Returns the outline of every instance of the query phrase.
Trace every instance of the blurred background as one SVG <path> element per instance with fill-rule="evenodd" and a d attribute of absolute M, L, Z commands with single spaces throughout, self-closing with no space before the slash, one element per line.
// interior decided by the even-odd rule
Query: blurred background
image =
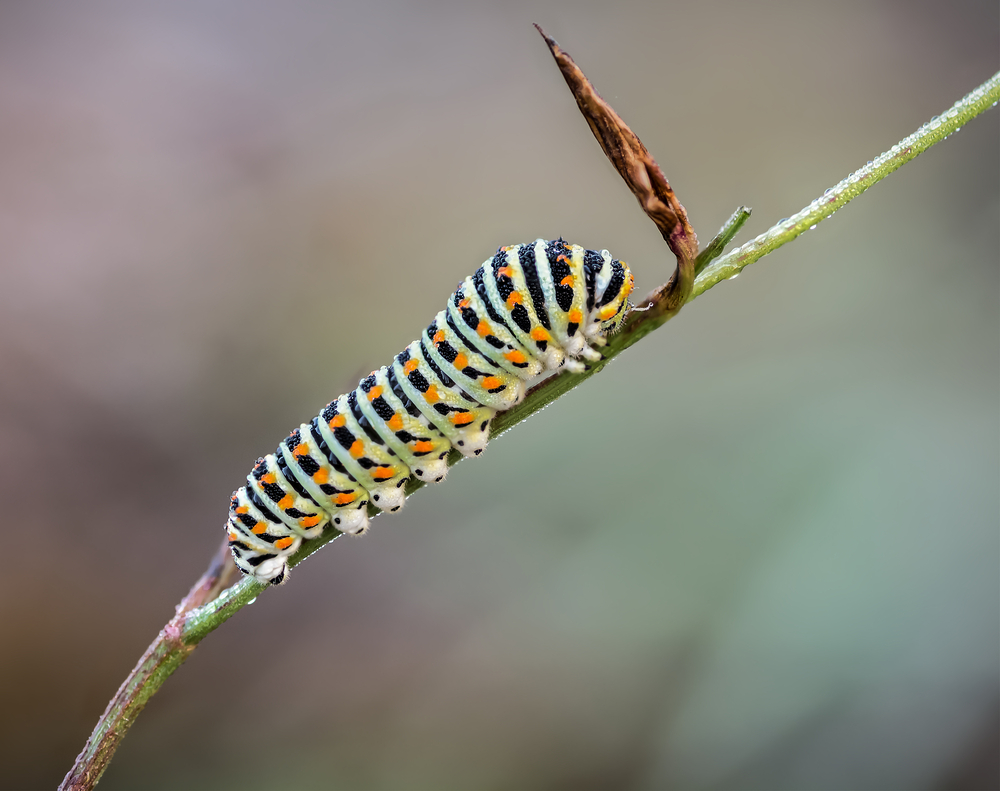
<path fill-rule="evenodd" d="M 672 263 L 660 237 L 599 151 L 531 21 L 555 35 L 660 161 L 705 243 L 740 203 L 755 209 L 741 242 L 793 212 L 988 78 L 1000 65 L 1000 9 L 990 2 L 305 2 L 6 2 L 0 5 L 0 477 L 6 595 L 0 599 L 0 785 L 12 789 L 52 788 L 62 778 L 115 690 L 218 547 L 229 496 L 256 458 L 417 335 L 457 283 L 502 244 L 560 236 L 629 261 L 642 294 L 667 279 Z M 600 375 L 512 432 L 360 539 L 336 541 L 206 640 L 149 705 L 103 778 L 102 789 L 996 789 L 1000 722 L 1000 327 L 998 321 L 999 112 L 992 110 L 808 234 L 710 292 Z"/>

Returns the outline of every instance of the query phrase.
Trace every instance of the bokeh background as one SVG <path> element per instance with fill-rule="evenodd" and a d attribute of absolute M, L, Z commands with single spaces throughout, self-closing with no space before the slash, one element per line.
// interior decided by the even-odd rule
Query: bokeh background
<path fill-rule="evenodd" d="M 0 785 L 12 789 L 52 788 L 68 769 L 108 699 L 217 548 L 229 496 L 258 455 L 414 337 L 461 278 L 503 244 L 559 235 L 630 261 L 642 293 L 665 280 L 672 263 L 657 233 L 602 156 L 530 22 L 538 21 L 565 46 L 658 158 L 705 242 L 739 203 L 755 208 L 743 241 L 790 214 L 990 76 L 1000 65 L 996 2 L 766 2 L 98 2 L 6 2 L 0 5 L 0 476 L 5 594 L 0 599 Z M 102 789 L 981 789 L 998 787 L 1000 620 L 1000 331 L 998 309 L 999 113 L 994 110 L 878 186 L 827 223 L 704 296 L 606 371 L 500 440 L 362 539 L 337 541 L 209 638 L 146 708 L 104 778 Z"/>

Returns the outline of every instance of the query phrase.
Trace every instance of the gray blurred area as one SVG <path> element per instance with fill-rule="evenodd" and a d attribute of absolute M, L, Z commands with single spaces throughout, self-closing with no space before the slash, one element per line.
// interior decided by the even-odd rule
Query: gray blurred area
<path fill-rule="evenodd" d="M 68 769 L 109 698 L 218 547 L 229 497 L 258 455 L 418 334 L 457 283 L 500 245 L 559 236 L 628 260 L 642 294 L 666 279 L 672 263 L 658 235 L 599 151 L 531 21 L 556 36 L 660 161 L 705 242 L 741 202 L 755 209 L 742 241 L 761 232 L 937 114 L 1000 67 L 997 2 L 637 2 L 6 2 L 0 5 L 0 477 L 5 595 L 0 600 L 0 787 L 53 788 Z M 103 780 L 101 789 L 988 789 L 1000 786 L 1000 282 L 1000 114 L 994 109 L 798 240 L 708 293 L 597 377 L 495 443 L 361 539 L 337 541 L 208 638 L 141 715 Z"/>

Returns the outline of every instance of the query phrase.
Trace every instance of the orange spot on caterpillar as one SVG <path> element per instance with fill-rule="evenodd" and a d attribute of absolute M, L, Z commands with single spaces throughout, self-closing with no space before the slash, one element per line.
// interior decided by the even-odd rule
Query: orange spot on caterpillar
<path fill-rule="evenodd" d="M 287 494 L 277 502 L 277 506 L 282 509 L 287 509 L 291 507 L 294 503 L 294 499 L 291 494 Z"/>
<path fill-rule="evenodd" d="M 336 495 L 333 499 L 334 503 L 338 505 L 345 505 L 354 502 L 357 498 L 357 493 L 342 493 Z"/>
<path fill-rule="evenodd" d="M 575 277 L 572 275 L 568 275 L 560 281 L 560 285 L 573 287 L 575 284 Z M 564 256 L 560 256 L 559 259 L 564 259 Z"/>
<path fill-rule="evenodd" d="M 368 392 L 367 397 L 370 402 L 382 395 L 383 389 L 381 386 L 375 386 Z"/>
<path fill-rule="evenodd" d="M 439 329 L 433 336 L 433 343 L 438 344 L 445 340 L 445 335 L 444 331 Z"/>
<path fill-rule="evenodd" d="M 349 452 L 352 457 L 356 459 L 361 458 L 364 454 L 364 446 L 362 441 L 359 439 L 354 441 L 354 442 L 349 449 Z"/>
<path fill-rule="evenodd" d="M 488 376 L 482 380 L 481 384 L 485 389 L 490 390 L 500 387 L 502 383 L 500 379 L 494 376 Z"/>
<path fill-rule="evenodd" d="M 403 422 L 400 413 L 394 413 L 392 417 L 387 421 L 387 426 L 394 431 L 400 431 L 403 427 Z"/>
<path fill-rule="evenodd" d="M 305 443 L 301 443 L 294 448 L 292 452 L 294 456 L 299 456 L 308 455 L 309 452 L 308 447 Z"/>
<path fill-rule="evenodd" d="M 461 370 L 468 366 L 468 359 L 466 355 L 462 353 L 458 353 L 452 363 L 456 369 Z"/>
<path fill-rule="evenodd" d="M 502 267 L 497 271 L 497 277 L 504 276 L 512 278 L 514 273 L 513 268 L 506 265 Z"/>
<path fill-rule="evenodd" d="M 236 514 L 247 514 L 249 511 L 249 507 L 247 506 L 240 506 L 235 509 Z"/>
<path fill-rule="evenodd" d="M 422 453 L 427 453 L 432 451 L 434 447 L 433 442 L 425 440 L 421 440 L 416 442 L 413 447 L 415 452 Z"/>
<path fill-rule="evenodd" d="M 268 484 L 272 484 L 276 483 L 276 477 L 273 472 L 269 472 L 261 477 L 261 482 Z"/>
<path fill-rule="evenodd" d="M 474 421 L 475 419 L 474 415 L 469 412 L 456 412 L 449 415 L 449 419 L 454 425 L 459 426 L 466 425 Z"/>
<path fill-rule="evenodd" d="M 378 481 L 390 479 L 395 476 L 395 471 L 393 466 L 382 466 L 376 468 L 372 475 L 373 479 Z"/>
<path fill-rule="evenodd" d="M 426 392 L 423 394 L 426 401 L 432 404 L 438 402 L 440 399 L 440 395 L 437 390 L 436 385 L 430 384 Z"/>
<path fill-rule="evenodd" d="M 508 297 L 506 301 L 507 309 L 512 310 L 515 305 L 523 303 L 523 298 L 521 294 L 517 291 L 513 291 Z"/>
<path fill-rule="evenodd" d="M 536 341 L 546 341 L 551 340 L 551 335 L 542 327 L 538 326 L 531 330 L 530 337 Z"/>
<path fill-rule="evenodd" d="M 267 526 L 265 522 L 258 522 L 251 528 L 251 532 L 257 535 L 265 533 L 267 529 Z"/>
<path fill-rule="evenodd" d="M 477 334 L 481 337 L 491 334 L 491 330 L 488 324 L 484 321 L 479 321 L 476 330 Z"/>
<path fill-rule="evenodd" d="M 304 528 L 310 528 L 316 526 L 322 519 L 322 515 L 311 515 L 306 517 L 305 517 L 300 520 L 300 526 Z"/>
<path fill-rule="evenodd" d="M 283 550 L 294 544 L 294 537 L 285 537 L 274 542 L 274 547 L 280 550 Z"/>
<path fill-rule="evenodd" d="M 404 372 L 408 374 L 412 372 L 418 368 L 418 363 L 416 359 L 411 358 L 404 365 Z"/>
<path fill-rule="evenodd" d="M 517 350 L 505 352 L 503 356 L 511 362 L 517 364 L 522 364 L 526 362 L 526 358 L 524 354 Z"/>
<path fill-rule="evenodd" d="M 336 414 L 329 422 L 329 427 L 334 428 L 341 427 L 345 425 L 346 420 L 344 416 L 340 414 Z"/>
<path fill-rule="evenodd" d="M 228 535 L 229 541 L 233 542 L 238 540 L 238 535 L 234 532 L 229 530 Z"/>
<path fill-rule="evenodd" d="M 468 308 L 470 305 L 470 300 L 467 298 L 463 298 L 459 303 L 459 307 L 462 308 Z"/>
<path fill-rule="evenodd" d="M 569 312 L 568 316 L 568 320 L 572 323 L 581 324 L 583 319 L 582 312 L 578 309 L 574 308 Z"/>
<path fill-rule="evenodd" d="M 613 305 L 608 305 L 601 309 L 599 313 L 599 317 L 602 321 L 607 320 L 613 317 L 617 313 L 617 309 Z"/>
<path fill-rule="evenodd" d="M 329 479 L 329 473 L 327 469 L 320 467 L 312 476 L 313 480 L 317 483 L 322 485 L 328 483 Z"/>

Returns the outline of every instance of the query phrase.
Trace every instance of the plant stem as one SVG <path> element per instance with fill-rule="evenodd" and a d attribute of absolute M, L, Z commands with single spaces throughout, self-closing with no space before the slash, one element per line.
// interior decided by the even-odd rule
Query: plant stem
<path fill-rule="evenodd" d="M 813 228 L 863 192 L 929 148 L 957 131 L 966 123 L 1000 101 L 1000 71 L 939 116 L 933 118 L 919 129 L 812 201 L 809 205 L 793 216 L 779 222 L 767 231 L 741 247 L 721 257 L 703 271 L 696 279 L 691 298 L 695 298 L 720 282 L 735 276 L 750 264 L 805 232 Z"/>
<path fill-rule="evenodd" d="M 881 156 L 842 181 L 793 217 L 779 223 L 750 242 L 708 264 L 696 279 L 691 300 L 765 255 L 792 240 L 916 156 L 955 131 L 966 122 L 1000 101 L 1000 72 L 957 103 L 942 116 L 936 117 Z M 610 338 L 602 360 L 581 374 L 564 373 L 552 376 L 531 389 L 522 402 L 513 408 L 497 415 L 492 424 L 494 438 L 542 409 L 604 368 L 612 359 L 671 318 L 677 312 L 655 315 L 649 309 L 649 299 L 630 315 L 622 330 Z M 215 600 L 190 613 L 185 622 L 182 639 L 200 640 L 268 586 L 245 577 Z M 305 542 L 289 562 L 292 567 L 337 537 L 322 537 Z M 750 214 L 741 208 L 727 222 L 716 237 L 732 236 Z M 424 487 L 421 482 L 415 481 L 406 490 L 410 493 Z M 453 464 L 465 458 L 454 451 L 448 462 Z M 705 248 L 704 253 L 721 248 L 714 241 Z"/>
<path fill-rule="evenodd" d="M 710 243 L 698 254 L 695 263 L 695 276 L 699 274 L 710 264 L 722 254 L 728 245 L 751 216 L 751 209 L 743 205 L 733 213 Z"/>
<path fill-rule="evenodd" d="M 224 552 L 178 607 L 177 613 L 152 643 L 111 702 L 60 789 L 93 789 L 135 717 L 167 677 L 184 661 L 196 645 L 269 586 L 245 577 L 224 590 L 227 573 L 233 570 Z M 695 259 L 694 271 L 698 273 L 688 302 L 814 226 L 892 172 L 953 132 L 1000 100 L 1000 72 L 946 111 L 826 192 L 794 216 L 780 222 L 747 244 L 713 261 L 746 220 L 750 212 L 742 207 L 730 218 L 713 241 Z M 657 290 L 634 310 L 620 332 L 611 337 L 604 351 L 604 358 L 582 374 L 556 374 L 531 389 L 521 404 L 496 416 L 493 422 L 493 436 L 498 436 L 603 369 L 610 360 L 676 315 L 680 306 L 670 306 L 658 311 L 663 288 Z M 293 567 L 342 534 L 335 533 L 305 542 L 288 563 Z M 408 494 L 422 487 L 421 482 L 411 482 Z M 454 451 L 448 461 L 452 464 L 463 458 Z"/>

